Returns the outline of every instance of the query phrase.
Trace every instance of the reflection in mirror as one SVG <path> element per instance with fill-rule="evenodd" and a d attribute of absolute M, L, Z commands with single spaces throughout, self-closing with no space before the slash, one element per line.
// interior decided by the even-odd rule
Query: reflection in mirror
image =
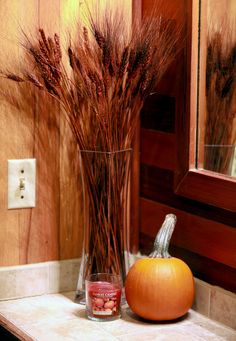
<path fill-rule="evenodd" d="M 205 88 L 205 108 L 204 149 L 204 155 L 203 168 L 209 170 L 227 175 L 236 176 L 236 0 L 208 0 L 205 9 L 208 13 L 205 17 L 206 23 L 206 33 L 205 42 L 206 46 L 205 57 L 205 82 L 203 83 Z"/>

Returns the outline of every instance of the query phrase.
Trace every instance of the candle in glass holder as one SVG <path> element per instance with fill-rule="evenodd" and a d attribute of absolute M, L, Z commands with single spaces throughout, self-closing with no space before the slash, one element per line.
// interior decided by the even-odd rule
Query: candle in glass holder
<path fill-rule="evenodd" d="M 86 284 L 86 306 L 87 314 L 88 318 L 93 320 L 100 321 L 104 321 L 113 320 L 120 317 L 120 311 L 121 293 L 122 289 L 121 284 L 120 277 L 116 275 L 105 273 L 100 273 L 96 274 L 92 274 L 88 276 L 85 282 Z"/>

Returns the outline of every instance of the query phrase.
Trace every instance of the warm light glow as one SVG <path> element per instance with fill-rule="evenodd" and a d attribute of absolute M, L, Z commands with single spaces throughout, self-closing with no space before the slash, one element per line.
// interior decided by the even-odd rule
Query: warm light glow
<path fill-rule="evenodd" d="M 220 29 L 223 23 L 228 20 L 234 22 L 235 20 L 236 8 L 236 4 L 235 0 L 208 0 L 207 5 L 207 19 L 209 24 L 210 22 L 214 29 Z"/>
<path fill-rule="evenodd" d="M 65 0 L 67 1 L 63 1 L 61 5 L 61 23 L 66 30 L 70 29 L 70 32 L 73 26 L 77 26 L 74 24 L 76 23 L 78 19 L 79 13 L 80 3 L 83 1 L 73 0 Z"/>
<path fill-rule="evenodd" d="M 94 11 L 98 13 L 102 13 L 105 9 L 115 9 L 113 10 L 119 9 L 123 10 L 127 21 L 131 23 L 131 16 L 132 0 L 120 0 L 116 1 L 112 0 L 80 0 L 80 16 L 83 21 L 84 19 L 84 13 L 86 10 L 86 5 L 92 13 Z"/>
<path fill-rule="evenodd" d="M 64 0 L 61 5 L 61 32 L 69 33 L 73 35 L 76 29 L 76 24 L 79 17 L 86 26 L 86 18 L 85 20 L 86 13 L 86 9 L 88 6 L 89 11 L 93 12 L 94 11 L 98 13 L 102 13 L 106 8 L 111 9 L 120 9 L 124 11 L 125 18 L 129 24 L 131 23 L 132 7 L 132 0 L 121 0 L 117 1 L 111 0 Z"/>

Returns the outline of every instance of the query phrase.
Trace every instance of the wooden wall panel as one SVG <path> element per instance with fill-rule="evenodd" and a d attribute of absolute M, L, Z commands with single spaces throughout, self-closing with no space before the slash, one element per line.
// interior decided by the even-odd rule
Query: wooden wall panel
<path fill-rule="evenodd" d="M 60 107 L 45 94 L 32 89 L 28 86 L 26 90 L 21 91 L 22 96 L 18 97 L 20 108 L 16 109 L 7 104 L 1 111 L 1 128 L 0 142 L 4 147 L 0 156 L 0 163 L 4 172 L 1 177 L 2 197 L 0 211 L 1 222 L 0 227 L 0 239 L 4 247 L 0 251 L 0 265 L 12 265 L 39 262 L 59 259 L 60 209 L 60 116 Z M 61 2 L 57 0 L 50 1 L 44 0 L 27 0 L 27 6 L 24 0 L 18 1 L 6 1 L 0 9 L 0 13 L 3 17 L 2 23 L 5 32 L 9 39 L 3 39 L 3 47 L 2 58 L 6 58 L 9 52 L 14 55 L 14 65 L 21 59 L 23 64 L 24 51 L 19 48 L 19 41 L 22 41 L 22 34 L 20 28 L 27 34 L 33 37 L 38 27 L 44 27 L 47 34 L 60 33 L 60 19 Z M 28 158 L 35 157 L 37 161 L 37 196 L 36 207 L 31 209 L 23 209 L 7 210 L 7 159 Z M 66 193 L 71 197 L 75 187 L 67 186 Z M 11 87 L 15 87 L 11 82 L 6 83 Z M 70 253 L 68 258 L 73 258 L 74 254 Z M 76 231 L 77 227 L 72 224 L 72 228 Z M 65 202 L 69 207 L 70 203 L 75 201 Z M 64 212 L 67 212 L 67 208 L 63 206 Z M 70 218 L 73 222 L 73 214 Z M 71 252 L 70 246 L 67 252 Z M 70 163 L 69 159 L 64 161 Z M 9 66 L 9 71 L 13 68 Z M 4 90 L 7 87 L 3 85 Z M 8 110 L 9 114 L 6 120 Z"/>
<path fill-rule="evenodd" d="M 2 173 L 0 178 L 2 195 L 2 199 L 0 207 L 0 215 L 1 219 L 0 228 L 0 236 L 3 246 L 0 251 L 0 264 L 18 264 L 26 261 L 25 237 L 27 233 L 29 225 L 28 221 L 31 211 L 30 209 L 20 210 L 7 210 L 7 159 L 28 158 L 33 156 L 33 137 L 32 133 L 34 125 L 34 121 L 31 116 L 34 111 L 32 106 L 26 116 L 24 111 L 25 107 L 21 106 L 17 109 L 1 100 L 0 118 L 1 126 L 0 138 L 1 152 L 0 158 L 1 168 L 4 172 Z M 17 66 L 19 61 L 23 62 L 22 58 L 23 50 L 18 43 L 22 38 L 21 28 L 24 29 L 31 26 L 31 22 L 35 17 L 37 1 L 29 0 L 27 8 L 23 11 L 23 1 L 11 1 L 1 2 L 0 6 L 0 10 L 2 33 L 1 38 L 2 42 L 1 47 L 1 55 L 0 62 L 6 69 L 10 70 L 19 71 Z M 17 86 L 2 79 L 1 86 L 9 95 L 17 93 Z M 8 83 L 7 87 L 3 85 Z"/>
<path fill-rule="evenodd" d="M 14 150 L 16 154 L 13 158 L 32 158 L 35 154 L 35 114 L 36 108 L 35 101 L 30 99 L 28 95 L 32 92 L 24 87 L 21 88 L 25 89 L 19 99 L 20 105 L 19 110 L 16 114 L 15 119 L 18 123 L 17 145 Z M 17 22 L 20 27 L 16 27 L 14 44 L 19 47 L 19 58 L 21 68 L 24 64 L 25 60 L 25 53 L 24 48 L 17 43 L 17 39 L 21 42 L 23 42 L 23 32 L 26 32 L 34 27 L 34 23 L 38 21 L 38 0 L 29 0 L 26 8 L 24 0 L 17 1 Z M 28 262 L 29 254 L 29 237 L 31 230 L 31 224 L 33 209 L 23 209 L 21 210 L 13 210 L 8 213 L 10 214 L 16 211 L 18 216 L 17 222 L 19 230 L 19 246 L 16 247 L 19 253 L 19 264 L 24 264 Z M 11 259 L 11 252 L 9 256 L 9 262 Z M 17 65 L 18 60 L 15 60 L 15 64 Z M 15 9 L 15 4 L 11 6 Z M 11 23 L 10 17 L 8 19 Z"/>
<path fill-rule="evenodd" d="M 141 131 L 142 136 L 141 145 L 141 161 L 142 163 L 169 170 L 174 170 L 176 166 L 176 158 L 175 147 L 176 143 L 174 134 L 164 133 L 163 132 L 143 129 Z"/>
<path fill-rule="evenodd" d="M 31 263 L 40 262 L 48 260 L 54 260 L 58 258 L 58 235 L 59 217 L 58 213 L 59 203 L 59 159 L 60 155 L 59 146 L 59 123 L 56 115 L 58 107 L 51 99 L 48 95 L 37 91 L 36 89 L 32 89 L 30 101 L 31 105 L 34 106 L 34 133 L 32 145 L 32 155 L 36 158 L 37 166 L 37 200 L 36 207 L 28 210 L 28 215 L 24 221 L 24 225 L 26 228 L 23 232 L 22 238 L 26 243 L 20 245 L 20 251 L 25 256 L 21 258 L 21 263 Z M 32 36 L 37 33 L 37 27 L 45 27 L 46 34 L 51 34 L 55 31 L 59 30 L 59 2 L 55 0 L 49 2 L 45 0 L 42 0 L 33 2 L 35 16 L 32 15 L 32 11 L 27 13 L 28 8 L 22 3 L 22 13 L 29 18 L 31 24 L 25 33 Z M 19 210 L 21 215 L 25 210 Z"/>
<path fill-rule="evenodd" d="M 7 173 L 7 162 L 5 156 L 6 154 L 11 157 L 14 155 L 13 150 L 14 139 L 12 137 L 12 132 L 17 132 L 17 128 L 11 110 L 5 101 L 1 100 L 0 105 L 0 147 L 0 158 L 1 162 L 0 171 L 0 185 L 1 189 L 0 196 L 0 238 L 1 242 L 0 255 L 1 264 L 5 264 L 8 262 L 9 248 L 11 251 L 11 264 L 18 263 L 19 261 L 19 249 L 17 248 L 19 240 L 19 234 L 18 225 L 14 223 L 17 219 L 17 211 L 13 215 L 8 211 L 6 210 L 7 204 L 7 199 L 6 195 L 7 189 L 6 177 Z M 9 37 L 12 37 L 16 30 L 16 23 L 10 24 L 8 19 L 10 15 L 17 15 L 17 7 L 15 7 L 13 11 L 9 2 L 7 3 L 0 2 L 0 21 L 4 28 L 5 31 L 1 30 L 4 34 L 4 38 L 1 44 L 0 55 L 0 60 L 1 64 L 12 66 L 12 60 L 18 56 L 18 49 L 14 44 L 9 42 Z M 11 141 L 11 144 L 9 143 L 5 145 L 5 141 Z M 4 53 L 5 49 L 8 49 L 8 54 Z M 0 79 L 1 85 L 5 81 Z M 9 91 L 13 90 L 9 87 Z M 16 4 L 16 1 L 12 2 Z"/>
<path fill-rule="evenodd" d="M 159 229 L 163 221 L 166 214 L 173 213 L 177 215 L 177 224 L 171 242 L 174 245 L 191 251 L 232 267 L 236 267 L 236 229 L 232 227 L 204 218 L 176 209 L 175 208 L 142 198 L 141 201 L 141 208 L 142 214 L 141 219 L 141 232 L 149 236 L 154 240 L 155 236 Z"/>
<path fill-rule="evenodd" d="M 62 115 L 60 118 L 60 206 L 59 257 L 61 259 L 77 258 L 81 255 L 83 235 L 83 229 L 81 215 L 82 206 L 80 204 L 82 197 L 82 187 L 80 181 L 78 152 L 75 141 L 68 124 Z M 63 50 L 63 59 L 69 72 L 66 46 L 68 46 L 69 38 L 69 32 L 72 39 L 76 36 L 76 30 L 78 18 L 80 14 L 80 2 L 76 2 L 69 0 L 60 0 L 60 29 L 61 43 Z"/>

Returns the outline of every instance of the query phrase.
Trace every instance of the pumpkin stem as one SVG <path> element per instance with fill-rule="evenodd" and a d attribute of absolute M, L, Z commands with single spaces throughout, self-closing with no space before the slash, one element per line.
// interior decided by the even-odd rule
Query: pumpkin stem
<path fill-rule="evenodd" d="M 164 221 L 155 239 L 153 251 L 149 256 L 151 258 L 169 258 L 171 257 L 168 251 L 170 241 L 172 234 L 174 230 L 177 219 L 175 215 L 173 214 L 167 214 Z"/>

